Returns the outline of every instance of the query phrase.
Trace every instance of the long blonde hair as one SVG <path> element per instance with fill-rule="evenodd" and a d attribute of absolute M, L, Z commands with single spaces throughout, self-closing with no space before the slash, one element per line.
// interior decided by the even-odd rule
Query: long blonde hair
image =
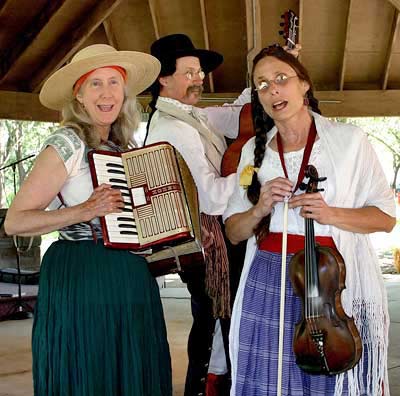
<path fill-rule="evenodd" d="M 133 132 L 138 128 L 140 122 L 141 116 L 136 96 L 130 96 L 128 92 L 127 85 L 123 88 L 125 92 L 124 101 L 119 115 L 115 122 L 111 125 L 109 140 L 116 144 L 122 149 L 127 149 L 129 141 L 134 142 Z M 62 107 L 62 118 L 61 125 L 73 128 L 80 138 L 91 148 L 98 148 L 101 143 L 100 136 L 95 132 L 92 120 L 86 111 L 83 105 L 75 98 Z"/>

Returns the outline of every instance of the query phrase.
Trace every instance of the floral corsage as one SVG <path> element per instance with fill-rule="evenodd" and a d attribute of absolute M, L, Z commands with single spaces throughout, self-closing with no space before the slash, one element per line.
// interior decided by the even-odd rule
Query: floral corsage
<path fill-rule="evenodd" d="M 258 173 L 259 168 L 256 168 L 252 165 L 246 165 L 242 171 L 240 175 L 239 182 L 240 186 L 246 189 L 251 185 L 254 172 Z"/>

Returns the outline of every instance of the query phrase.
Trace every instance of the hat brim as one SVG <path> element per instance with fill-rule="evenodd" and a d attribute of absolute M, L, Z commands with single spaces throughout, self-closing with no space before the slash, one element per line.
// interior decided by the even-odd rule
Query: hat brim
<path fill-rule="evenodd" d="M 185 50 L 179 51 L 179 50 L 174 53 L 176 59 L 187 56 L 193 56 L 199 58 L 201 66 L 205 73 L 211 72 L 217 68 L 223 61 L 223 56 L 215 51 L 200 49 L 192 49 L 190 50 Z"/>
<path fill-rule="evenodd" d="M 48 108 L 56 110 L 61 110 L 65 104 L 73 99 L 73 87 L 76 81 L 83 75 L 91 71 L 99 68 L 113 65 L 123 67 L 127 73 L 127 84 L 129 95 L 136 95 L 142 92 L 152 84 L 159 74 L 161 66 L 158 60 L 151 55 L 145 53 L 133 51 L 119 51 L 117 52 L 100 54 L 84 59 L 70 63 L 55 72 L 44 84 L 40 92 L 39 98 L 41 103 Z"/>

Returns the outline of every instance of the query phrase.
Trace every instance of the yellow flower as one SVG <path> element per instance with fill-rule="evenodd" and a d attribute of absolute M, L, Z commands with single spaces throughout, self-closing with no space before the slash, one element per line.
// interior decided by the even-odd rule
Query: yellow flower
<path fill-rule="evenodd" d="M 254 166 L 250 165 L 246 165 L 242 171 L 240 175 L 239 182 L 240 186 L 241 186 L 246 189 L 251 185 L 249 184 L 251 184 L 254 172 L 258 172 L 259 168 L 255 168 Z"/>

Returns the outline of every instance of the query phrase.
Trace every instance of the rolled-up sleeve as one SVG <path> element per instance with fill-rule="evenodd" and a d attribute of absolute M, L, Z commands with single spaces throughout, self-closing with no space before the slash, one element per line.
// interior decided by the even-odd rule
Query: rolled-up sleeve
<path fill-rule="evenodd" d="M 209 122 L 218 133 L 229 138 L 234 139 L 238 136 L 240 113 L 243 105 L 251 101 L 251 92 L 250 88 L 246 88 L 236 100 L 232 103 L 227 103 L 221 106 L 206 107 L 201 110 L 206 116 Z"/>

